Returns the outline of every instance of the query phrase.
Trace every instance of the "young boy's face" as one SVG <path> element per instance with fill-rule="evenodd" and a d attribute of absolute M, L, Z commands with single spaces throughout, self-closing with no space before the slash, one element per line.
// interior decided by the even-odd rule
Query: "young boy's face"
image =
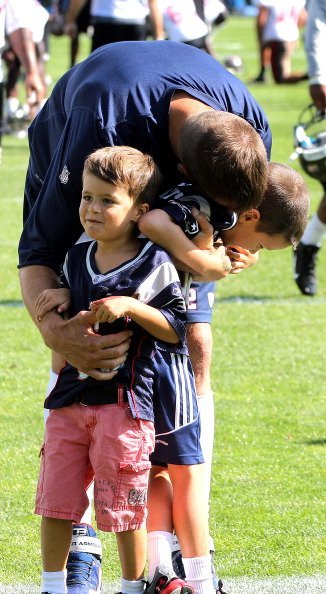
<path fill-rule="evenodd" d="M 105 181 L 85 170 L 83 177 L 83 186 L 82 197 L 79 210 L 80 219 L 86 233 L 93 239 L 100 241 L 111 241 L 117 239 L 122 239 L 130 234 L 134 227 L 136 220 L 138 220 L 140 207 L 135 205 L 134 201 L 129 195 L 126 189 L 116 186 Z"/>
<path fill-rule="evenodd" d="M 248 213 L 258 213 L 254 210 L 247 213 L 242 213 L 239 217 L 237 222 L 233 228 L 229 230 L 221 232 L 222 241 L 225 246 L 232 245 L 237 245 L 246 249 L 254 253 L 261 249 L 274 250 L 284 249 L 289 246 L 289 243 L 282 234 L 270 235 L 257 229 L 259 226 L 259 213 L 258 214 L 258 218 Z"/>

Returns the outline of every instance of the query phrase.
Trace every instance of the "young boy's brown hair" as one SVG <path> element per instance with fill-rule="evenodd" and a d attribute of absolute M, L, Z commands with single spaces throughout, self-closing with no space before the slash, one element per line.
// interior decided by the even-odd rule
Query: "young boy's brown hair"
<path fill-rule="evenodd" d="M 260 214 L 260 218 L 257 224 L 257 230 L 272 236 L 275 235 L 283 235 L 289 244 L 295 247 L 302 236 L 307 224 L 309 216 L 310 199 L 307 187 L 301 175 L 289 166 L 279 163 L 271 162 L 269 165 L 269 173 L 267 187 L 261 203 L 257 208 Z"/>

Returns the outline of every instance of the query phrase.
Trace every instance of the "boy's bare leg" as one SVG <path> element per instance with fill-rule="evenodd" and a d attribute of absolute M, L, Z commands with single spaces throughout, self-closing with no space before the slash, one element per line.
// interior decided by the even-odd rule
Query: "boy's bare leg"
<path fill-rule="evenodd" d="M 50 572 L 56 572 L 65 570 L 72 536 L 72 523 L 70 520 L 66 520 L 54 518 L 42 517 L 41 524 L 41 541 L 42 557 L 43 571 Z"/>
<path fill-rule="evenodd" d="M 116 533 L 117 543 L 123 578 L 127 580 L 141 580 L 144 575 L 146 561 L 147 541 L 147 532 L 145 527 L 138 530 L 133 530 Z"/>
<path fill-rule="evenodd" d="M 148 511 L 147 530 L 149 533 L 155 531 L 164 531 L 169 533 L 173 532 L 172 504 L 173 494 L 171 482 L 168 470 L 166 468 L 158 466 L 152 466 L 150 473 L 148 493 Z"/>
<path fill-rule="evenodd" d="M 181 547 L 182 557 L 201 557 L 209 555 L 208 507 L 206 494 L 201 487 L 203 483 L 205 475 L 205 464 L 189 465 L 170 465 L 169 463 L 168 467 L 173 487 L 173 524 Z"/>
<path fill-rule="evenodd" d="M 205 479 L 205 464 L 189 465 L 168 465 L 173 488 L 173 515 L 174 525 L 181 548 L 183 564 L 187 583 L 193 588 L 194 594 L 216 594 L 216 589 L 213 583 L 211 568 L 211 558 L 209 552 L 209 541 L 208 508 L 207 493 L 200 487 Z"/>
<path fill-rule="evenodd" d="M 194 372 L 197 395 L 197 402 L 202 425 L 205 426 L 205 432 L 201 432 L 200 440 L 202 451 L 205 461 L 205 469 L 206 471 L 204 483 L 207 496 L 207 504 L 209 500 L 214 437 L 214 397 L 211 386 L 210 373 L 210 369 L 212 356 L 213 342 L 211 327 L 209 323 L 187 323 L 187 341 L 190 357 Z"/>
<path fill-rule="evenodd" d="M 193 367 L 195 378 L 197 394 L 200 395 L 210 391 L 211 390 L 210 369 L 212 354 L 213 341 L 211 327 L 209 323 L 187 323 L 187 342 L 192 365 Z"/>

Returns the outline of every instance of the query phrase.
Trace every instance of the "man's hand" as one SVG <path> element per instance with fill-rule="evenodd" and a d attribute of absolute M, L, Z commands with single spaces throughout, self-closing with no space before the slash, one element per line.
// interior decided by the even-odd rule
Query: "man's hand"
<path fill-rule="evenodd" d="M 54 310 L 48 312 L 40 323 L 37 319 L 35 304 L 40 294 L 47 289 L 60 289 L 59 279 L 53 270 L 45 266 L 36 265 L 20 268 L 19 274 L 23 299 L 31 317 L 41 333 L 45 344 L 52 350 L 60 355 L 69 363 L 81 371 L 99 380 L 111 379 L 117 372 L 101 372 L 100 369 L 112 369 L 125 362 L 130 342 L 131 331 L 125 331 L 115 334 L 102 336 L 95 333 L 93 325 L 96 320 L 92 312 L 83 311 L 69 320 L 65 320 Z"/>
<path fill-rule="evenodd" d="M 111 379 L 116 375 L 117 371 L 102 372 L 101 369 L 113 369 L 124 363 L 127 357 L 130 341 L 131 331 L 125 331 L 115 334 L 102 336 L 95 333 L 93 326 L 96 318 L 92 312 L 81 311 L 73 318 L 65 321 L 54 312 L 49 312 L 39 325 L 45 344 L 50 348 L 63 356 L 67 362 L 86 374 L 98 380 L 106 380 Z"/>

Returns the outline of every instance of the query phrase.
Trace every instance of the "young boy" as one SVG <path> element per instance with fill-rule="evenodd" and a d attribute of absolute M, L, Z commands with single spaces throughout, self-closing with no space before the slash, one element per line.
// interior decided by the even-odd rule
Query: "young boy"
<path fill-rule="evenodd" d="M 207 233 L 213 229 L 215 246 L 219 245 L 219 238 L 225 247 L 234 244 L 246 249 L 249 253 L 226 250 L 225 267 L 225 277 L 230 273 L 236 273 L 254 263 L 256 258 L 249 262 L 250 254 L 255 254 L 261 249 L 274 250 L 296 245 L 303 233 L 307 223 L 309 204 L 308 190 L 301 175 L 286 165 L 270 162 L 269 167 L 268 184 L 261 203 L 258 207 L 246 210 L 239 213 L 233 212 L 208 198 L 204 198 L 191 183 L 182 183 L 172 190 L 162 194 L 154 204 L 155 208 L 149 211 L 141 217 L 138 225 L 141 232 L 154 242 L 163 247 L 170 253 L 177 263 L 179 268 L 192 272 L 194 277 L 199 278 L 208 274 L 213 262 L 211 245 L 206 243 L 205 233 L 201 232 L 198 223 L 198 217 L 202 220 L 204 215 L 211 223 L 207 227 Z M 232 257 L 232 264 L 230 264 L 228 255 Z"/>
<path fill-rule="evenodd" d="M 256 258 L 251 252 L 255 253 L 263 247 L 270 249 L 280 249 L 289 245 L 295 245 L 302 233 L 308 217 L 309 201 L 307 190 L 301 176 L 286 166 L 273 163 L 270 167 L 270 180 L 261 207 L 237 215 L 215 204 L 211 204 L 202 197 L 194 194 L 192 184 L 183 184 L 171 192 L 164 194 L 158 203 L 168 214 L 168 225 L 161 240 L 170 242 L 171 251 L 175 250 L 176 227 L 180 225 L 194 239 L 199 230 L 196 218 L 193 217 L 192 208 L 200 208 L 210 217 L 216 231 L 227 245 L 237 246 L 229 252 L 234 262 L 232 272 L 236 273 L 255 262 Z M 178 494 L 178 479 L 181 475 L 180 469 L 168 460 L 168 474 L 160 464 L 167 461 L 164 442 L 166 436 L 160 422 L 164 416 L 163 401 L 156 399 L 154 403 L 156 422 L 156 448 L 151 460 L 155 461 L 151 472 L 148 525 L 149 537 L 149 578 L 151 582 L 148 592 L 154 592 L 161 575 L 160 570 L 163 565 L 165 575 L 172 573 L 171 552 L 173 537 L 173 527 L 179 527 L 178 534 L 184 536 L 186 526 L 180 526 L 180 519 L 187 518 L 183 513 L 182 500 Z M 187 582 L 194 586 L 196 592 L 208 592 L 197 583 L 198 569 L 204 560 L 194 557 L 187 547 L 187 539 L 183 539 L 182 548 L 185 553 L 183 557 L 186 567 Z M 148 221 L 153 225 L 153 220 L 159 223 L 159 233 L 164 222 L 164 211 L 158 209 L 142 216 L 139 225 L 143 230 Z M 205 558 L 205 568 L 207 581 L 211 579 L 209 566 Z M 184 253 L 178 252 L 178 260 L 185 261 Z M 173 431 L 176 441 L 178 431 Z M 205 486 L 205 476 L 200 487 Z M 170 478 L 173 484 L 173 492 L 171 489 Z M 194 265 L 198 264 L 199 254 Z M 167 232 L 171 234 L 166 241 Z M 192 251 L 196 249 L 191 242 Z M 207 257 L 203 254 L 204 264 Z M 196 507 L 196 498 L 192 501 Z M 188 534 L 188 543 L 192 540 Z M 164 592 L 164 586 L 158 592 Z M 160 569 L 154 573 L 158 565 Z"/>
<path fill-rule="evenodd" d="M 176 384 L 182 389 L 182 400 L 178 401 L 178 421 L 184 441 L 178 442 L 174 460 L 182 459 L 185 471 L 179 474 L 187 477 L 189 465 L 195 469 L 188 480 L 189 494 L 203 509 L 201 514 L 196 513 L 196 539 L 201 543 L 193 553 L 203 556 L 207 553 L 208 515 L 197 492 L 203 464 L 199 441 L 199 422 L 193 378 L 185 341 L 185 306 L 177 273 L 166 251 L 135 235 L 135 227 L 141 215 L 147 210 L 160 182 L 160 175 L 151 157 L 128 147 L 112 147 L 98 150 L 86 159 L 84 171 L 80 218 L 85 231 L 94 241 L 76 244 L 68 253 L 63 268 L 63 281 L 67 288 L 43 292 L 38 298 L 37 315 L 42 318 L 59 300 L 63 311 L 69 306 L 71 315 L 87 310 L 91 302 L 95 328 L 99 333 L 116 332 L 122 327 L 129 327 L 133 333 L 127 360 L 116 369 L 114 379 L 98 381 L 66 363 L 61 370 L 57 383 L 45 401 L 45 407 L 51 410 L 46 425 L 35 511 L 42 516 L 41 532 L 43 571 L 42 593 L 63 594 L 67 591 L 65 581 L 65 567 L 71 539 L 72 522 L 78 522 L 87 506 L 86 488 L 95 477 L 95 510 L 99 530 L 116 532 L 122 572 L 121 594 L 140 594 L 144 589 L 143 575 L 146 555 L 146 533 L 145 529 L 147 484 L 150 466 L 149 455 L 154 448 L 153 411 L 153 394 L 158 400 Z M 172 572 L 165 579 L 171 592 L 178 594 L 192 594 L 194 590 Z M 185 488 L 185 480 L 178 479 L 179 491 Z M 177 415 L 165 408 L 166 417 Z"/>
<path fill-rule="evenodd" d="M 197 220 L 199 211 L 209 218 L 214 230 L 216 240 L 222 240 L 233 266 L 229 273 L 236 274 L 257 261 L 259 250 L 263 249 L 274 250 L 296 245 L 303 233 L 308 220 L 309 208 L 309 197 L 307 188 L 301 175 L 288 166 L 276 163 L 270 163 L 268 185 L 260 206 L 237 214 L 229 211 L 217 204 L 194 193 L 194 187 L 190 184 L 182 184 L 173 190 L 162 195 L 156 203 L 157 208 L 141 216 L 139 226 L 144 234 L 167 249 L 178 261 L 178 265 L 190 268 L 197 276 L 204 272 L 208 256 L 201 249 L 207 240 L 200 231 Z M 161 553 L 154 563 L 172 567 L 171 556 L 171 549 L 173 549 L 173 567 L 180 577 L 187 575 L 187 581 L 191 586 L 195 582 L 188 576 L 193 575 L 190 566 L 191 560 L 182 558 L 177 546 L 172 545 L 174 516 L 171 512 L 172 491 L 170 480 L 170 465 L 167 472 L 159 460 L 160 451 L 157 446 L 151 460 L 156 460 L 152 467 L 150 480 L 148 530 L 149 550 L 160 544 Z M 206 428 L 201 433 L 201 447 L 205 458 L 206 476 L 200 488 L 205 491 L 208 502 L 211 465 L 211 457 L 213 421 L 209 423 L 203 409 L 199 407 L 202 425 Z M 207 298 L 208 293 L 214 294 L 215 283 L 193 283 L 190 292 L 189 309 L 194 301 L 198 309 L 202 308 L 209 316 L 214 301 Z M 191 290 L 197 292 L 196 301 L 192 295 Z M 155 415 L 160 418 L 160 411 L 155 409 Z M 151 571 L 151 557 L 149 557 L 149 568 Z M 216 589 L 219 582 L 215 579 Z"/>

